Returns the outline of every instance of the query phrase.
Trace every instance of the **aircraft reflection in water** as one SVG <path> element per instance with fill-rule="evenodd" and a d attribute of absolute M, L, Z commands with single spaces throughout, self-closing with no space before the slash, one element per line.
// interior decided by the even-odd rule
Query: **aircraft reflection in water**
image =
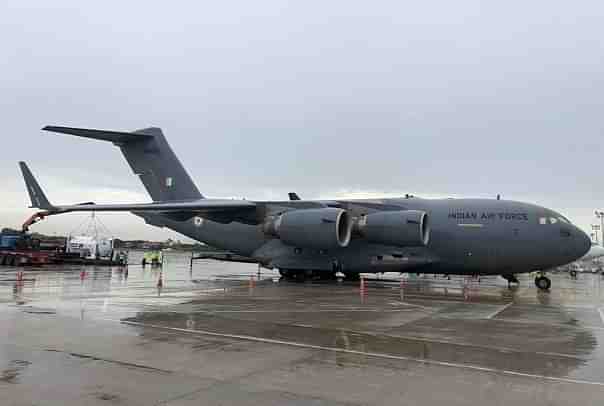
<path fill-rule="evenodd" d="M 485 325 L 484 320 L 470 320 L 427 317 L 413 324 L 415 337 L 410 338 L 395 328 L 386 335 L 374 332 L 368 333 L 324 326 L 324 322 L 318 319 L 313 322 L 323 328 L 313 328 L 295 323 L 306 323 L 307 313 L 290 313 L 286 316 L 299 315 L 301 320 L 279 319 L 279 328 L 275 328 L 276 313 L 271 313 L 269 320 L 259 319 L 257 313 L 252 319 L 231 315 L 225 318 L 215 314 L 202 312 L 186 313 L 153 311 L 137 313 L 135 317 L 124 319 L 124 323 L 138 326 L 142 338 L 163 340 L 169 339 L 164 332 L 171 329 L 180 329 L 218 332 L 222 334 L 249 337 L 254 340 L 277 340 L 281 342 L 295 342 L 297 346 L 313 346 L 331 350 L 329 354 L 340 365 L 361 364 L 369 363 L 366 353 L 382 355 L 386 358 L 400 358 L 438 363 L 455 363 L 464 362 L 480 368 L 490 368 L 496 370 L 513 370 L 519 373 L 548 376 L 566 377 L 589 363 L 589 356 L 597 346 L 597 341 L 593 333 L 587 330 L 556 326 L 540 326 L 545 332 L 562 338 L 554 344 L 542 344 L 544 352 L 517 349 L 504 351 L 495 346 L 466 344 L 477 341 L 468 335 L 478 334 L 482 337 L 500 335 L 501 325 Z M 464 345 L 421 338 L 421 332 L 448 328 L 463 335 Z M 389 312 L 354 313 L 355 322 L 371 320 L 377 324 L 388 324 Z M 562 355 L 547 351 L 561 345 L 575 350 L 573 356 Z M 459 324 L 464 324 L 467 330 L 459 329 Z M 317 312 L 311 317 L 320 317 Z M 213 299 L 209 297 L 209 308 Z"/>
<path fill-rule="evenodd" d="M 514 274 L 548 269 L 569 263 L 583 256 L 590 248 L 590 238 L 559 213 L 533 204 L 495 199 L 424 199 L 408 196 L 403 198 L 317 201 L 301 200 L 263 201 L 208 199 L 201 194 L 173 152 L 159 128 L 149 128 L 133 132 L 122 132 L 50 126 L 44 130 L 111 142 L 120 148 L 134 173 L 138 175 L 154 202 L 146 204 L 86 204 L 61 206 L 51 204 L 25 164 L 21 166 L 33 206 L 44 210 L 45 216 L 80 211 L 128 211 L 143 218 L 148 224 L 169 228 L 189 237 L 255 260 L 264 267 L 277 268 L 283 276 L 301 278 L 307 277 L 334 278 L 338 270 L 352 280 L 361 272 L 413 272 L 447 274 L 485 274 L 502 275 L 509 281 L 518 282 Z M 534 281 L 540 289 L 548 290 L 552 282 L 540 274 Z"/>

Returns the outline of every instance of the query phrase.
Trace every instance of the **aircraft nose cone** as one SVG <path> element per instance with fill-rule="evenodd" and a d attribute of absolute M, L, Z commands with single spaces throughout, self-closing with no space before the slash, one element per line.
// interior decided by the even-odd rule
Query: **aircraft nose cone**
<path fill-rule="evenodd" d="M 576 257 L 577 259 L 583 257 L 590 250 L 591 246 L 591 240 L 589 236 L 582 230 L 575 226 L 575 245 Z"/>

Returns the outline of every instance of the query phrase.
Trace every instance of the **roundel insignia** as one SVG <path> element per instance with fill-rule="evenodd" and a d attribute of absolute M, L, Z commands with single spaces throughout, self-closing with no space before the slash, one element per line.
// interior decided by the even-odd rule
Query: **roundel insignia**
<path fill-rule="evenodd" d="M 203 218 L 199 217 L 194 217 L 194 223 L 196 227 L 201 227 L 203 224 Z"/>

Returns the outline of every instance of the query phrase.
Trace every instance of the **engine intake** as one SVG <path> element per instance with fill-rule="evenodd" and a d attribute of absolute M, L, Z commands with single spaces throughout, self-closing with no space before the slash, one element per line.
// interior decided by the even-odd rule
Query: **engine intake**
<path fill-rule="evenodd" d="M 404 246 L 427 246 L 430 236 L 430 229 L 427 212 L 413 210 L 405 210 L 403 211 L 386 211 L 373 213 L 359 218 L 355 226 L 355 232 L 361 236 L 372 242 L 389 245 Z"/>
<path fill-rule="evenodd" d="M 306 209 L 289 211 L 275 217 L 269 218 L 264 224 L 264 232 L 279 238 L 286 244 L 303 248 L 330 249 L 335 248 L 346 247 L 350 242 L 352 230 L 352 221 L 347 211 L 336 208 L 323 208 L 319 209 Z"/>

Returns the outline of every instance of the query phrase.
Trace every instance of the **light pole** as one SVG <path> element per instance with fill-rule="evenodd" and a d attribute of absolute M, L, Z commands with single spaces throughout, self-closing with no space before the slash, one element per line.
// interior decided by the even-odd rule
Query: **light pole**
<path fill-rule="evenodd" d="M 600 220 L 600 230 L 604 231 L 604 211 L 601 211 L 595 210 L 595 214 Z M 603 248 L 604 246 L 604 236 L 603 234 L 602 242 Z"/>
<path fill-rule="evenodd" d="M 598 236 L 598 232 L 600 229 L 600 225 L 598 224 L 592 224 L 591 227 L 593 232 L 591 234 L 592 237 L 596 236 L 595 237 L 595 243 L 596 245 L 599 244 Z"/>

